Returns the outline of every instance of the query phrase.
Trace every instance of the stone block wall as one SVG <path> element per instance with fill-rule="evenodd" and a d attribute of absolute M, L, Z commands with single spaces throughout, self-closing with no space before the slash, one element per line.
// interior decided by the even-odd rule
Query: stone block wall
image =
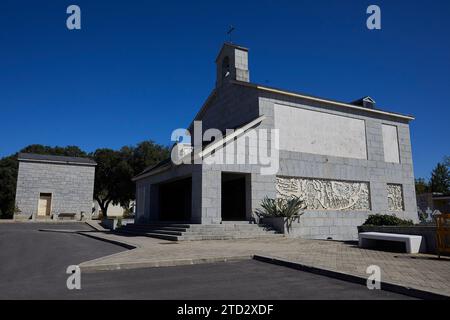
<path fill-rule="evenodd" d="M 57 216 L 60 213 L 75 213 L 78 215 L 83 211 L 88 219 L 92 213 L 95 170 L 95 166 L 59 164 L 51 163 L 20 161 L 19 166 L 16 195 L 16 204 L 21 211 L 21 215 L 36 217 L 40 193 L 49 193 L 52 195 L 51 202 L 51 215 Z"/>
<path fill-rule="evenodd" d="M 357 238 L 357 226 L 362 224 L 370 213 L 391 214 L 418 222 L 414 183 L 410 136 L 408 122 L 387 116 L 370 114 L 364 111 L 343 109 L 332 106 L 315 104 L 295 97 L 286 97 L 278 94 L 264 93 L 259 97 L 260 114 L 264 114 L 266 118 L 260 127 L 269 129 L 275 127 L 274 112 L 275 104 L 280 104 L 298 108 L 321 111 L 333 114 L 347 116 L 364 120 L 366 129 L 367 159 L 357 159 L 305 153 L 286 150 L 280 150 L 280 168 L 276 176 L 323 179 L 342 181 L 369 182 L 371 210 L 359 211 L 308 210 L 301 218 L 302 228 L 298 230 L 302 237 L 320 239 L 326 239 L 330 237 L 336 240 L 351 240 Z M 385 163 L 382 132 L 382 124 L 393 125 L 397 127 L 399 145 L 400 163 Z M 402 186 L 404 205 L 404 211 L 388 211 L 387 184 L 398 184 Z M 273 192 L 271 187 L 266 185 L 266 192 Z M 255 197 L 254 202 L 261 201 L 260 197 Z"/>
<path fill-rule="evenodd" d="M 227 129 L 233 129 L 253 120 L 259 116 L 258 105 L 258 99 L 257 90 L 252 88 L 244 87 L 231 83 L 224 83 L 220 88 L 216 89 L 213 97 L 208 105 L 199 114 L 196 120 L 201 120 L 204 131 L 210 128 L 214 128 L 223 131 Z"/>

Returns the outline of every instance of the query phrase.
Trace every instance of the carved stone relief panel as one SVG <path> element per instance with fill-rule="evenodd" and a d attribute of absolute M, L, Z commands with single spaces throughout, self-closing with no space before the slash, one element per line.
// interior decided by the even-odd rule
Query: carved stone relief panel
<path fill-rule="evenodd" d="M 391 211 L 403 211 L 404 209 L 404 203 L 402 185 L 398 184 L 387 184 L 388 206 L 388 210 Z"/>
<path fill-rule="evenodd" d="M 288 197 L 294 195 L 304 199 L 309 210 L 370 210 L 369 182 L 358 182 L 320 179 L 284 177 L 277 177 L 277 183 L 276 188 L 278 197 Z"/>

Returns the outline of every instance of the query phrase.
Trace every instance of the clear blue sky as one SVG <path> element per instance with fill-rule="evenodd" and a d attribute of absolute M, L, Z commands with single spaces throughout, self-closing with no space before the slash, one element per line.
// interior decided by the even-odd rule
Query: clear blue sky
<path fill-rule="evenodd" d="M 1 0 L 0 9 L 0 156 L 8 155 L 32 143 L 51 145 L 77 145 L 88 152 L 100 147 L 117 148 L 147 139 L 169 145 L 172 129 L 186 127 L 213 87 L 215 79 L 214 59 L 226 37 L 227 26 L 231 24 L 236 27 L 233 42 L 250 48 L 251 81 L 344 101 L 352 101 L 365 95 L 373 96 L 380 107 L 391 111 L 415 115 L 417 119 L 411 125 L 413 156 L 416 177 L 429 177 L 429 172 L 445 154 L 450 154 L 449 106 L 450 72 L 450 1 L 316 1 L 93 1 L 42 1 Z M 369 4 L 378 4 L 382 11 L 382 31 L 370 31 L 365 27 L 366 9 Z M 69 31 L 66 27 L 66 7 L 71 4 L 80 5 L 82 12 L 82 31 Z"/>

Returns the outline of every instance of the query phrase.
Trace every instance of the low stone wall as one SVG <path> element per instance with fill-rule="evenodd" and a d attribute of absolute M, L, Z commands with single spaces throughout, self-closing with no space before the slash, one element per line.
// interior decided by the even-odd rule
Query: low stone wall
<path fill-rule="evenodd" d="M 288 233 L 286 226 L 282 227 L 283 223 L 279 220 L 283 218 L 266 218 L 262 219 L 262 222 L 271 226 L 288 237 L 308 239 L 315 239 L 324 240 L 328 239 L 346 241 L 356 241 L 358 238 L 358 231 L 357 227 L 363 224 L 367 218 L 368 214 L 367 212 L 345 212 L 345 213 L 337 211 L 307 211 L 298 219 L 293 222 L 291 228 Z"/>
<path fill-rule="evenodd" d="M 432 225 L 423 226 L 419 225 L 414 226 L 358 226 L 358 232 L 378 232 L 399 234 L 418 235 L 422 236 L 425 243 L 424 250 L 421 249 L 421 252 L 432 253 L 437 253 L 436 240 L 436 226 Z"/>
<path fill-rule="evenodd" d="M 358 226 L 364 223 L 367 218 L 367 214 L 362 214 L 358 215 L 350 213 L 330 212 L 307 212 L 298 219 L 293 222 L 290 229 L 288 231 L 286 223 L 283 218 L 266 218 L 262 219 L 262 223 L 267 224 L 279 232 L 283 233 L 287 237 L 307 239 L 326 240 L 326 239 L 346 241 L 357 240 L 358 238 Z"/>

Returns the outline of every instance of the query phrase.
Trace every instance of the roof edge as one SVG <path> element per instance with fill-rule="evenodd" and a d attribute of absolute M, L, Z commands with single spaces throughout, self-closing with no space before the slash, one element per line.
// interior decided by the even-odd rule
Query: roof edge
<path fill-rule="evenodd" d="M 134 182 L 141 180 L 148 177 L 167 170 L 172 166 L 172 162 L 170 162 L 163 165 L 153 169 L 149 169 L 149 171 L 141 173 L 133 177 L 131 180 Z"/>
<path fill-rule="evenodd" d="M 411 115 L 406 115 L 378 109 L 370 109 L 348 103 L 338 101 L 329 99 L 321 98 L 289 91 L 271 87 L 261 85 L 254 83 L 245 82 L 234 80 L 229 81 L 234 84 L 250 87 L 259 90 L 280 94 L 309 100 L 319 102 L 355 109 L 367 112 L 372 113 L 382 114 L 394 117 L 399 118 L 405 119 L 409 121 L 411 120 L 415 120 L 415 117 Z"/>
<path fill-rule="evenodd" d="M 93 160 L 89 158 L 79 157 L 56 156 L 52 155 L 45 155 L 29 153 L 18 153 L 18 161 L 23 162 L 35 162 L 44 163 L 65 164 L 83 166 L 97 166 L 97 163 Z M 72 159 L 78 159 L 82 161 L 75 161 Z M 50 157 L 47 159 L 38 157 Z M 56 157 L 52 160 L 51 157 Z M 39 156 L 35 158 L 32 156 Z"/>
<path fill-rule="evenodd" d="M 186 157 L 190 157 L 193 155 L 193 161 L 195 165 L 195 159 L 200 159 L 209 154 L 213 151 L 221 147 L 226 143 L 232 139 L 241 135 L 251 128 L 255 126 L 260 124 L 266 117 L 265 115 L 262 115 L 245 124 L 238 128 L 232 133 L 223 137 L 219 141 L 214 141 L 206 146 L 197 154 L 190 154 L 186 155 Z M 172 167 L 173 163 L 172 161 L 169 161 L 160 166 L 157 164 L 151 168 L 139 174 L 132 178 L 133 183 L 134 182 L 159 173 L 165 171 L 171 167 Z M 171 158 L 161 161 L 160 164 L 166 161 Z M 193 165 L 192 164 L 187 165 Z"/>

